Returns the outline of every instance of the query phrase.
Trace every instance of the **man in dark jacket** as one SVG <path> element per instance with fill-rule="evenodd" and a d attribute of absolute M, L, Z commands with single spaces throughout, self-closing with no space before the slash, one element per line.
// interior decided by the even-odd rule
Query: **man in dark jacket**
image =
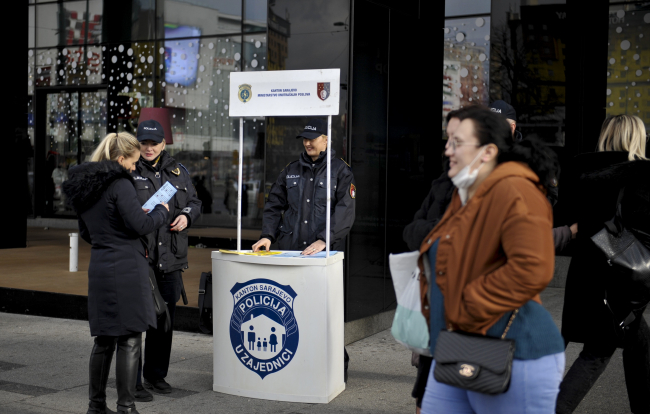
<path fill-rule="evenodd" d="M 171 392 L 171 387 L 165 380 L 168 370 L 171 351 L 174 318 L 176 303 L 180 298 L 182 287 L 182 271 L 188 268 L 187 252 L 188 248 L 188 229 L 201 215 L 201 202 L 198 198 L 188 171 L 183 165 L 178 163 L 164 150 L 165 146 L 164 133 L 162 127 L 156 120 L 142 121 L 138 127 L 137 137 L 141 144 L 141 156 L 133 176 L 139 202 L 143 205 L 168 181 L 178 190 L 169 202 L 169 215 L 166 225 L 143 238 L 147 247 L 149 263 L 155 274 L 160 293 L 168 307 L 172 329 L 165 333 L 161 323 L 158 329 L 149 329 L 146 334 L 143 370 L 144 386 L 158 393 L 166 394 Z M 141 385 L 141 378 L 139 374 L 136 390 L 136 399 L 140 401 L 149 401 L 153 398 Z"/>
<path fill-rule="evenodd" d="M 305 149 L 298 160 L 287 165 L 282 171 L 270 191 L 263 213 L 263 225 L 261 239 L 253 245 L 253 250 L 258 251 L 263 245 L 268 251 L 272 243 L 277 243 L 279 250 L 298 250 L 309 256 L 326 249 L 327 164 L 326 159 L 327 139 L 325 125 L 320 119 L 312 119 L 297 138 L 302 138 Z M 343 160 L 336 158 L 334 150 L 331 150 L 331 188 L 332 192 L 330 241 L 332 250 L 342 250 L 345 245 L 345 239 L 355 219 L 355 205 L 356 189 L 351 169 Z"/>
<path fill-rule="evenodd" d="M 433 181 L 430 191 L 419 209 L 415 214 L 412 222 L 406 226 L 403 232 L 403 238 L 410 250 L 419 250 L 423 240 L 438 223 L 444 214 L 451 200 L 455 187 L 448 175 L 449 165 L 449 160 L 445 157 L 443 164 L 443 173 Z M 432 361 L 431 357 L 418 355 L 416 364 L 418 371 L 412 395 L 416 400 L 416 409 L 419 413 Z M 447 122 L 446 133 L 448 141 L 453 139 L 453 135 L 460 122 L 459 113 L 463 110 L 455 110 L 447 114 Z"/>

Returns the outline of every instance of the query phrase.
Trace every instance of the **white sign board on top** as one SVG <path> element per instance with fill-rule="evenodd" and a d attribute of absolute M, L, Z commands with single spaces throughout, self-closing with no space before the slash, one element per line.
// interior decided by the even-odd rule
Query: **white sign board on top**
<path fill-rule="evenodd" d="M 320 69 L 312 70 L 247 72 L 230 72 L 230 92 L 229 115 L 233 117 L 264 116 L 316 116 L 339 115 L 340 75 L 340 69 Z"/>

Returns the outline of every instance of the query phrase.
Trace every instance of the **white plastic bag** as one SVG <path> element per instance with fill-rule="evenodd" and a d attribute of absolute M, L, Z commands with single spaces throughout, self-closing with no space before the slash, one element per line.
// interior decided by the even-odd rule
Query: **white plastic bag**
<path fill-rule="evenodd" d="M 420 255 L 419 251 L 398 254 L 390 254 L 389 259 L 390 269 L 397 300 L 397 307 L 391 331 L 394 338 L 411 350 L 421 355 L 431 356 L 429 348 L 430 335 L 426 320 L 421 311 L 419 271 L 417 262 Z"/>

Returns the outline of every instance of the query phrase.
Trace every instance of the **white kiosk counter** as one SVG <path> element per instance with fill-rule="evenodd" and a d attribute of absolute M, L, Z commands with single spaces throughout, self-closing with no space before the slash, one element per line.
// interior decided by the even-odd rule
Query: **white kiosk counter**
<path fill-rule="evenodd" d="M 339 252 L 328 257 L 297 257 L 255 256 L 228 254 L 214 251 L 212 255 L 214 370 L 213 391 L 262 399 L 310 403 L 328 403 L 345 389 L 344 368 L 343 253 Z M 288 256 L 300 252 L 287 252 Z"/>

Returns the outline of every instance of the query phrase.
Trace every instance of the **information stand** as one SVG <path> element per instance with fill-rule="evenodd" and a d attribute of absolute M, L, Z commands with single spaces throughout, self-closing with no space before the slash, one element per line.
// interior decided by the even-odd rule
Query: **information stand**
<path fill-rule="evenodd" d="M 239 178 L 238 183 L 237 254 L 212 252 L 213 295 L 214 391 L 262 399 L 310 403 L 328 403 L 345 389 L 344 374 L 343 253 L 330 254 L 331 163 L 329 155 L 331 148 L 331 116 L 339 113 L 339 93 L 340 69 L 297 71 L 235 72 L 230 73 L 230 117 L 240 117 Z M 267 116 L 320 116 L 328 116 L 326 250 L 317 257 L 300 257 L 298 252 L 287 252 L 280 256 L 259 256 L 245 255 L 241 248 L 241 213 L 244 117 Z"/>
<path fill-rule="evenodd" d="M 343 271 L 343 253 L 336 253 L 327 258 L 282 258 L 270 256 L 263 257 L 236 255 L 212 252 L 213 276 L 214 370 L 213 391 L 262 399 L 309 403 L 328 403 L 345 389 L 343 362 L 344 358 Z M 275 334 L 275 341 L 270 338 Z"/>

